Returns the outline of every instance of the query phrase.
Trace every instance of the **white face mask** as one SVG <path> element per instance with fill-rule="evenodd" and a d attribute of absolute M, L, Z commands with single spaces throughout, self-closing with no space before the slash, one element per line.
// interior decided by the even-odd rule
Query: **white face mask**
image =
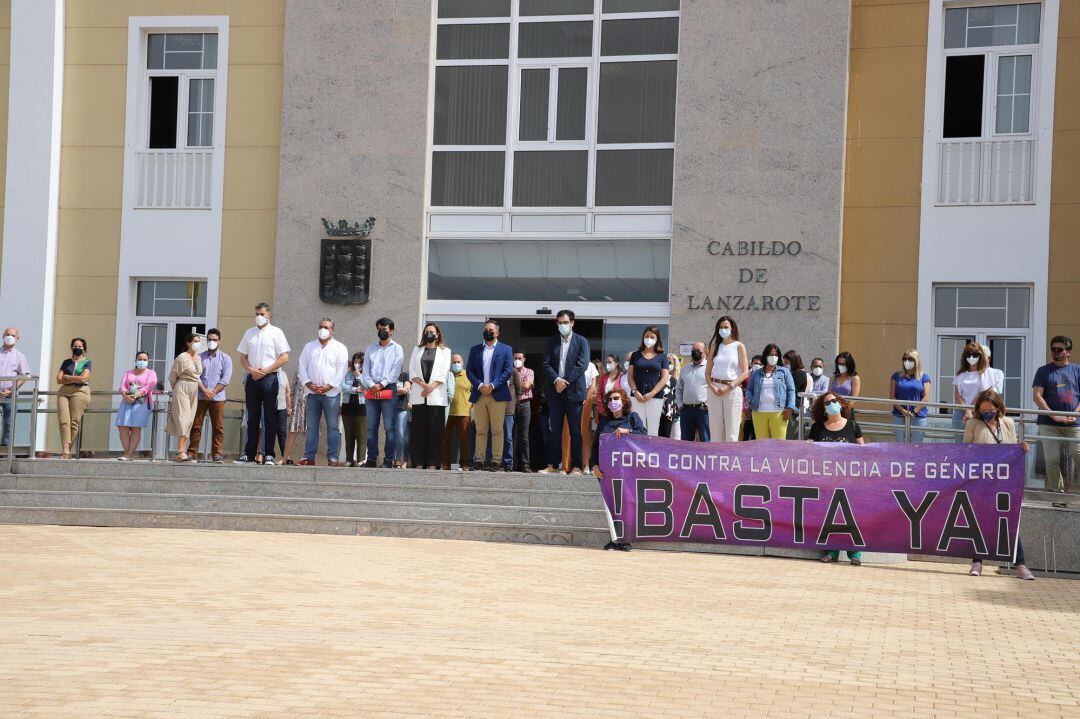
<path fill-rule="evenodd" d="M 192 347 L 196 353 L 200 353 L 206 349 L 204 343 L 200 340 L 193 343 Z"/>
<path fill-rule="evenodd" d="M 979 357 L 966 357 L 966 361 L 968 365 L 973 367 L 977 365 L 979 361 Z"/>
<path fill-rule="evenodd" d="M 606 370 L 610 373 L 615 371 L 616 367 L 615 363 L 611 362 L 607 362 L 605 365 Z"/>
<path fill-rule="evenodd" d="M 643 344 L 648 348 L 652 348 L 656 343 L 656 339 L 651 337 L 647 337 L 643 339 Z"/>
<path fill-rule="evenodd" d="M 362 364 L 358 363 L 354 363 L 354 371 L 359 374 L 362 370 Z"/>
<path fill-rule="evenodd" d="M 209 340 L 207 343 L 209 350 L 213 351 L 217 350 L 218 346 L 219 346 L 219 342 L 215 340 Z"/>
<path fill-rule="evenodd" d="M 915 368 L 915 362 L 912 360 L 904 360 L 903 363 L 905 370 L 910 371 Z"/>
<path fill-rule="evenodd" d="M 525 361 L 516 359 L 515 361 L 514 359 L 514 366 L 519 369 L 523 367 L 524 366 L 524 362 Z"/>
<path fill-rule="evenodd" d="M 823 367 L 813 367 L 811 372 L 814 377 L 820 377 L 823 373 Z"/>
<path fill-rule="evenodd" d="M 261 327 L 265 326 L 269 321 L 267 317 L 263 315 L 256 315 L 254 320 L 257 327 Z"/>
<path fill-rule="evenodd" d="M 729 328 L 721 327 L 719 330 L 719 336 L 723 339 L 727 339 L 731 334 L 731 329 Z"/>
<path fill-rule="evenodd" d="M 843 374 L 847 372 L 847 365 L 845 364 L 838 364 L 837 367 L 837 371 L 841 374 Z"/>
<path fill-rule="evenodd" d="M 326 340 L 330 338 L 331 332 L 328 328 L 322 327 L 318 331 L 318 336 L 320 340 Z"/>
<path fill-rule="evenodd" d="M 774 355 L 770 355 L 770 356 L 765 359 L 769 366 L 775 367 L 778 363 L 780 357 Z"/>
<path fill-rule="evenodd" d="M 5 346 L 12 347 L 16 344 L 16 337 L 13 335 L 4 335 L 3 340 Z"/>

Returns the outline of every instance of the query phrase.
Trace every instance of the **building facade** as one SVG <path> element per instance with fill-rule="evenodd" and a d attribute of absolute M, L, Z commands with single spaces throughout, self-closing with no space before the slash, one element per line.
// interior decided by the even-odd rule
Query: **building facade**
<path fill-rule="evenodd" d="M 709 336 L 720 315 L 733 315 L 753 353 L 770 341 L 830 360 L 839 348 L 855 354 L 866 395 L 884 396 L 903 351 L 918 347 L 939 398 L 948 401 L 962 343 L 974 339 L 991 347 L 1011 404 L 1027 404 L 1031 377 L 1054 333 L 1080 335 L 1080 288 L 1073 277 L 1080 226 L 1080 9 L 1076 3 L 925 0 L 356 0 L 7 0 L 0 2 L 0 34 L 11 61 L 0 72 L 4 191 L 0 323 L 21 327 L 23 349 L 44 378 L 55 373 L 73 336 L 88 339 L 98 389 L 114 386 L 138 349 L 147 349 L 162 376 L 184 332 L 217 326 L 231 350 L 260 300 L 274 303 L 277 322 L 298 348 L 324 315 L 336 319 L 339 338 L 358 350 L 371 341 L 377 317 L 391 316 L 403 345 L 415 342 L 423 321 L 438 321 L 455 350 L 478 342 L 481 319 L 498 317 L 508 342 L 538 356 L 556 310 L 573 308 L 597 355 L 635 349 L 645 325 L 657 325 L 670 349 Z M 349 275 L 324 263 L 324 219 L 360 221 L 376 217 L 368 259 L 350 258 Z M 363 285 L 364 304 L 345 304 L 323 292 L 327 271 Z M 108 445 L 109 428 L 100 421 L 86 441 Z"/>

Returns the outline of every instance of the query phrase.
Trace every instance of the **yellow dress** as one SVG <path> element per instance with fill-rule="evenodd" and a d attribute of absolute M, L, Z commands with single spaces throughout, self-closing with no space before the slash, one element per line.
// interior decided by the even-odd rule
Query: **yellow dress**
<path fill-rule="evenodd" d="M 200 358 L 185 352 L 177 356 L 170 372 L 169 381 L 172 391 L 172 398 L 166 432 L 173 436 L 189 436 L 194 420 L 198 397 L 199 381 L 202 369 Z"/>

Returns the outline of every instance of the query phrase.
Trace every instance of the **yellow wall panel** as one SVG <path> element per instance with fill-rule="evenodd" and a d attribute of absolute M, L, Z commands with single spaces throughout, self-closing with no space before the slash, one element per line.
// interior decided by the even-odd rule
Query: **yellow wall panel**
<path fill-rule="evenodd" d="M 1080 203 L 1080 130 L 1054 132 L 1053 161 L 1051 187 L 1051 203 Z"/>
<path fill-rule="evenodd" d="M 219 310 L 219 318 L 230 317 L 243 320 L 245 330 L 253 325 L 254 307 L 260 302 L 273 303 L 273 281 L 271 277 L 263 279 L 231 279 L 226 282 L 222 282 L 220 294 L 220 304 L 224 307 L 228 307 L 233 314 L 227 316 Z M 233 348 L 238 343 L 239 337 L 233 342 Z"/>
<path fill-rule="evenodd" d="M 861 396 L 887 397 L 891 374 L 900 369 L 902 353 L 915 346 L 916 328 L 914 324 L 866 324 L 840 323 L 840 350 L 851 352 L 856 362 L 862 385 Z M 827 367 L 831 368 L 831 358 L 827 358 Z M 924 371 L 932 374 L 925 366 Z"/>
<path fill-rule="evenodd" d="M 126 81 L 126 70 L 123 66 L 111 65 L 68 65 L 65 69 L 63 106 L 62 143 L 63 147 L 111 147 L 122 148 L 124 144 Z"/>
<path fill-rule="evenodd" d="M 925 49 L 927 41 L 928 10 L 929 4 L 924 2 L 906 3 L 894 3 L 871 5 L 856 5 L 852 11 L 851 43 L 853 48 L 884 47 L 921 46 Z"/>
<path fill-rule="evenodd" d="M 891 281 L 899 278 L 917 279 L 919 254 L 918 240 L 920 221 L 920 211 L 918 207 L 875 207 L 869 208 L 847 207 L 844 213 L 844 221 L 841 275 L 842 281 Z"/>
<path fill-rule="evenodd" d="M 1080 36 L 1059 39 L 1055 99 L 1055 115 L 1054 122 L 1055 132 L 1071 130 L 1080 130 L 1080 75 L 1077 71 L 1080 66 Z"/>
<path fill-rule="evenodd" d="M 274 254 L 273 250 L 277 218 L 274 210 L 235 210 L 225 209 L 222 216 L 221 274 L 222 280 L 230 279 L 272 279 L 274 275 Z"/>
<path fill-rule="evenodd" d="M 922 139 L 918 138 L 850 140 L 847 144 L 845 183 L 845 207 L 891 207 L 900 206 L 919 207 L 920 201 Z"/>
<path fill-rule="evenodd" d="M 57 312 L 79 313 L 85 315 L 105 315 L 115 318 L 117 288 L 117 278 L 113 276 L 100 277 L 83 275 L 65 276 L 58 274 L 56 281 L 56 304 Z"/>
<path fill-rule="evenodd" d="M 841 298 L 841 314 L 845 322 L 855 324 L 915 324 L 917 318 L 916 305 L 912 300 L 917 294 L 917 282 L 912 281 L 900 282 L 849 282 L 844 284 L 844 293 Z"/>
<path fill-rule="evenodd" d="M 66 208 L 59 211 L 57 275 L 80 276 L 118 277 L 121 213 L 119 209 L 80 209 Z M 112 299 L 115 303 L 115 294 Z"/>
<path fill-rule="evenodd" d="M 281 65 L 284 61 L 284 26 L 261 26 L 237 27 L 231 30 L 230 35 L 229 61 L 232 66 L 248 64 L 274 64 Z"/>
<path fill-rule="evenodd" d="M 276 209 L 277 200 L 279 165 L 279 147 L 229 147 L 226 154 L 224 184 L 224 207 L 230 209 Z"/>
<path fill-rule="evenodd" d="M 241 65 L 230 66 L 228 87 L 226 145 L 228 154 L 234 147 L 279 147 L 281 132 L 283 77 L 283 67 L 279 65 Z"/>
<path fill-rule="evenodd" d="M 849 138 L 921 138 L 923 123 L 923 105 L 921 101 L 925 84 L 926 47 L 919 46 L 857 49 L 853 51 L 850 78 L 847 134 Z M 912 98 L 921 98 L 916 107 L 912 107 Z"/>
<path fill-rule="evenodd" d="M 67 7 L 67 26 L 72 27 L 127 27 L 127 17 L 132 16 L 177 15 L 229 15 L 233 26 L 284 25 L 284 2 L 268 2 L 264 0 L 69 0 Z"/>
<path fill-rule="evenodd" d="M 64 147 L 61 155 L 60 182 L 60 208 L 117 209 L 121 208 L 123 161 L 123 148 Z"/>
<path fill-rule="evenodd" d="M 88 28 L 67 26 L 65 37 L 65 64 L 69 66 L 76 65 L 116 65 L 127 66 L 128 30 L 126 22 L 122 27 Z"/>

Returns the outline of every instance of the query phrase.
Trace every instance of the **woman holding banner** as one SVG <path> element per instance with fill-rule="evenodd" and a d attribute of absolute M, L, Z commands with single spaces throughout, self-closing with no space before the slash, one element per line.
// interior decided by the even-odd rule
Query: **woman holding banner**
<path fill-rule="evenodd" d="M 647 428 L 638 414 L 630 410 L 631 405 L 629 397 L 623 389 L 617 387 L 608 392 L 604 398 L 604 410 L 594 437 L 590 462 L 593 474 L 599 479 L 603 479 L 603 474 L 599 466 L 599 451 L 600 439 L 603 434 L 614 434 L 616 438 L 631 434 L 640 435 L 648 435 Z M 631 543 L 618 542 L 612 517 L 605 502 L 604 508 L 612 540 L 603 548 L 607 550 L 632 551 Z"/>
<path fill-rule="evenodd" d="M 824 442 L 864 444 L 861 428 L 851 415 L 851 406 L 840 394 L 830 391 L 818 397 L 812 408 L 812 415 L 814 422 L 809 433 L 809 442 Z M 839 562 L 839 550 L 828 550 L 821 561 L 828 563 Z M 861 566 L 861 552 L 847 550 L 847 556 L 853 566 Z"/>
<path fill-rule="evenodd" d="M 1006 409 L 1003 399 L 994 389 L 985 389 L 977 396 L 974 406 L 977 414 L 966 422 L 963 439 L 964 443 L 987 444 L 1017 444 L 1018 440 L 1014 421 L 1005 415 Z M 1026 566 L 1023 546 L 1018 537 L 1015 561 L 1017 578 L 1025 580 L 1034 580 L 1035 576 Z M 976 555 L 972 560 L 969 575 L 980 576 L 982 572 L 982 560 Z M 1028 443 L 1023 441 L 1020 445 L 1024 452 L 1028 451 Z"/>

